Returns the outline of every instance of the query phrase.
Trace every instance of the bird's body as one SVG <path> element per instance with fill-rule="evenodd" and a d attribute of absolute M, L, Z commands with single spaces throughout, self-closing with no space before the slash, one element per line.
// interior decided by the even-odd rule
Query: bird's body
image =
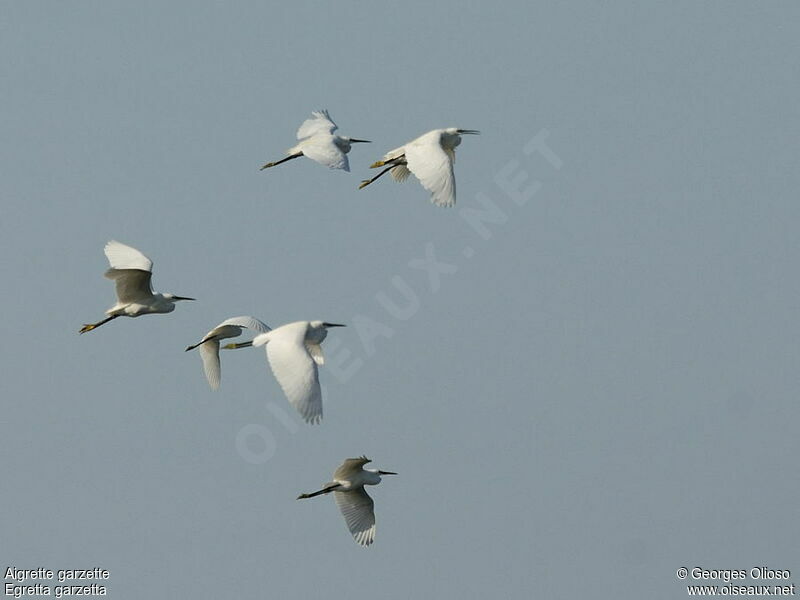
<path fill-rule="evenodd" d="M 186 348 L 186 352 L 198 347 L 202 359 L 204 372 L 211 389 L 218 390 L 221 376 L 219 353 L 221 340 L 240 336 L 244 328 L 263 333 L 270 331 L 268 326 L 256 318 L 249 316 L 240 316 L 227 319 L 210 331 L 197 343 Z M 236 344 L 229 344 L 229 347 L 241 348 L 251 346 L 253 341 Z"/>
<path fill-rule="evenodd" d="M 269 168 L 301 156 L 305 156 L 331 169 L 339 169 L 349 172 L 349 163 L 347 155 L 353 143 L 368 143 L 368 141 L 335 134 L 337 126 L 331 119 L 326 110 L 312 112 L 312 118 L 306 120 L 300 127 L 297 132 L 298 143 L 287 151 L 287 157 L 281 160 L 265 164 L 261 169 Z"/>
<path fill-rule="evenodd" d="M 299 321 L 287 324 L 257 336 L 253 340 L 252 345 L 256 347 L 265 345 L 268 362 L 278 382 L 291 404 L 300 414 L 307 423 L 319 423 L 322 418 L 322 397 L 319 381 L 318 366 L 325 363 L 320 343 L 327 337 L 327 328 L 344 326 L 320 321 Z"/>
<path fill-rule="evenodd" d="M 405 144 L 386 153 L 383 159 L 372 164 L 370 168 L 387 167 L 373 178 L 362 181 L 359 189 L 365 187 L 389 171 L 395 181 L 403 182 L 412 172 L 424 188 L 431 193 L 431 201 L 438 206 L 450 207 L 454 205 L 456 200 L 456 187 L 453 167 L 455 160 L 455 149 L 461 142 L 462 134 L 477 134 L 478 131 L 454 128 L 432 130 Z"/>
<path fill-rule="evenodd" d="M 193 298 L 183 297 L 167 293 L 153 292 L 151 283 L 153 262 L 142 253 L 134 248 L 113 240 L 106 244 L 104 251 L 111 267 L 105 272 L 105 277 L 115 281 L 117 300 L 116 304 L 105 312 L 107 318 L 96 323 L 83 325 L 79 333 L 90 331 L 119 316 L 136 317 L 146 314 L 171 313 L 175 308 L 175 302 L 182 300 L 194 300 Z"/>
<path fill-rule="evenodd" d="M 373 500 L 367 493 L 364 487 L 368 485 L 376 485 L 380 483 L 383 475 L 397 475 L 393 472 L 362 468 L 371 460 L 363 456 L 358 458 L 348 458 L 337 468 L 333 475 L 333 480 L 325 485 L 321 490 L 308 494 L 301 494 L 297 499 L 303 499 L 333 492 L 335 501 L 344 518 L 350 532 L 356 542 L 364 547 L 373 543 L 376 529 Z"/>

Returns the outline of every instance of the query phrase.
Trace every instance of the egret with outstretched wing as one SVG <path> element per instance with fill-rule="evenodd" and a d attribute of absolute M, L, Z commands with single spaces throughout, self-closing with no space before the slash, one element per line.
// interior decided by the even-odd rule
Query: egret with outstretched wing
<path fill-rule="evenodd" d="M 288 156 L 280 160 L 268 163 L 262 166 L 261 170 L 276 166 L 293 159 L 305 156 L 331 169 L 338 169 L 349 172 L 349 163 L 347 155 L 353 143 L 371 143 L 367 140 L 358 139 L 338 135 L 334 133 L 339 127 L 332 121 L 326 109 L 312 112 L 312 117 L 304 122 L 297 131 L 298 143 L 287 151 Z"/>
<path fill-rule="evenodd" d="M 318 366 L 325 363 L 320 343 L 326 338 L 328 328 L 345 326 L 321 321 L 300 321 L 287 324 L 257 336 L 253 340 L 252 345 L 256 347 L 266 345 L 266 353 L 269 364 L 278 382 L 291 404 L 308 423 L 315 424 L 322 420 L 322 397 L 319 379 Z"/>
<path fill-rule="evenodd" d="M 219 388 L 221 376 L 220 357 L 219 359 L 220 340 L 236 337 L 242 334 L 242 329 L 249 329 L 261 333 L 271 331 L 268 326 L 256 318 L 249 316 L 240 316 L 227 319 L 210 331 L 197 343 L 187 347 L 186 352 L 198 347 L 202 361 L 204 372 L 210 386 L 214 391 Z M 252 346 L 252 341 L 242 343 L 230 344 L 225 348 L 240 348 Z"/>
<path fill-rule="evenodd" d="M 348 458 L 337 468 L 333 475 L 333 480 L 316 492 L 300 495 L 297 499 L 305 499 L 333 492 L 335 501 L 346 522 L 348 529 L 356 542 L 362 546 L 367 546 L 373 543 L 375 537 L 376 525 L 374 510 L 374 502 L 365 489 L 366 485 L 378 485 L 384 475 L 394 475 L 398 473 L 373 469 L 363 469 L 364 465 L 372 461 L 365 456 L 357 458 Z"/>
<path fill-rule="evenodd" d="M 137 317 L 146 314 L 171 313 L 175 308 L 175 302 L 183 300 L 194 300 L 194 298 L 182 297 L 167 293 L 158 293 L 153 291 L 151 283 L 153 262 L 138 250 L 130 246 L 111 240 L 104 246 L 104 252 L 110 264 L 110 268 L 106 272 L 104 276 L 115 281 L 117 300 L 116 304 L 106 312 L 107 317 L 99 322 L 84 325 L 78 333 L 86 333 L 120 316 Z"/>
<path fill-rule="evenodd" d="M 373 178 L 361 181 L 359 189 L 366 187 L 389 171 L 396 182 L 405 181 L 410 173 L 414 174 L 424 188 L 431 193 L 431 201 L 438 206 L 447 207 L 454 206 L 456 199 L 456 186 L 454 173 L 455 149 L 461 142 L 461 136 L 465 134 L 480 134 L 475 130 L 448 128 L 433 130 L 400 147 L 387 152 L 381 160 L 372 164 L 369 168 L 386 167 Z"/>

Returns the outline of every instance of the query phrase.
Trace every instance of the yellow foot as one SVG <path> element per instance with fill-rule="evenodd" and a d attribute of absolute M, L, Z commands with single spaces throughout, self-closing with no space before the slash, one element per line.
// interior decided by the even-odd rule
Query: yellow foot
<path fill-rule="evenodd" d="M 79 331 L 80 334 L 82 334 L 92 330 L 96 328 L 98 326 L 95 324 L 85 324 Z"/>
<path fill-rule="evenodd" d="M 380 160 L 373 163 L 369 168 L 375 168 L 383 166 L 386 164 L 385 161 Z"/>
<path fill-rule="evenodd" d="M 276 164 L 273 162 L 271 162 L 264 165 L 259 169 L 262 170 L 275 166 L 274 165 Z"/>
<path fill-rule="evenodd" d="M 222 349 L 238 349 L 252 346 L 252 342 L 247 342 L 243 343 L 230 343 L 223 346 L 222 345 Z"/>
<path fill-rule="evenodd" d="M 359 186 L 358 189 L 362 189 L 363 188 L 370 184 L 372 182 L 369 180 L 362 180 L 362 181 Z"/>

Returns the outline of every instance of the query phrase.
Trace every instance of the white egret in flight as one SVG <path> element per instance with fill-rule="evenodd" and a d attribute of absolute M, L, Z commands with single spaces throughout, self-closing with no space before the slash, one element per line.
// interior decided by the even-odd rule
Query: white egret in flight
<path fill-rule="evenodd" d="M 337 125 L 332 121 L 326 109 L 312 112 L 312 117 L 303 122 L 297 132 L 298 143 L 287 151 L 287 157 L 277 161 L 268 163 L 261 167 L 262 170 L 278 165 L 301 156 L 305 156 L 331 169 L 339 169 L 349 172 L 349 164 L 347 154 L 350 150 L 353 143 L 370 143 L 370 141 L 342 136 L 333 134 L 337 129 Z"/>
<path fill-rule="evenodd" d="M 151 284 L 153 262 L 139 251 L 127 245 L 111 240 L 103 248 L 111 267 L 105 273 L 105 277 L 114 280 L 116 284 L 117 303 L 106 311 L 106 318 L 96 323 L 84 325 L 78 333 L 86 333 L 120 316 L 135 317 L 147 314 L 172 312 L 175 308 L 175 302 L 183 300 L 194 300 L 194 298 L 177 296 L 172 294 L 153 292 Z"/>
<path fill-rule="evenodd" d="M 197 343 L 187 347 L 186 352 L 198 347 L 202 361 L 204 372 L 210 386 L 214 391 L 219 388 L 221 376 L 219 352 L 220 346 L 220 340 L 240 336 L 243 329 L 249 329 L 261 333 L 271 331 L 268 326 L 256 318 L 249 316 L 240 316 L 227 319 L 210 331 Z M 237 348 L 252 346 L 252 341 L 228 345 Z"/>
<path fill-rule="evenodd" d="M 300 321 L 287 324 L 257 336 L 251 342 L 255 348 L 266 344 L 266 355 L 274 375 L 291 404 L 308 423 L 315 424 L 322 420 L 322 397 L 317 366 L 325 363 L 320 343 L 327 337 L 327 329 L 334 327 L 343 327 L 343 325 L 318 321 Z M 235 348 L 236 344 L 228 344 L 225 349 Z"/>
<path fill-rule="evenodd" d="M 321 490 L 308 494 L 301 494 L 297 499 L 303 499 L 333 492 L 335 501 L 345 520 L 348 528 L 355 541 L 362 546 L 367 546 L 373 543 L 376 529 L 373 500 L 367 493 L 364 486 L 369 485 L 376 485 L 380 483 L 383 475 L 396 475 L 397 473 L 387 471 L 368 469 L 363 469 L 364 465 L 372 461 L 363 456 L 359 458 L 348 458 L 337 468 L 333 475 L 333 481 L 326 484 Z"/>
<path fill-rule="evenodd" d="M 431 201 L 438 206 L 449 207 L 454 205 L 456 200 L 456 187 L 453 167 L 455 160 L 455 149 L 461 142 L 461 134 L 480 134 L 475 130 L 448 128 L 433 130 L 385 154 L 383 159 L 372 164 L 369 168 L 386 167 L 373 178 L 361 181 L 360 190 L 375 181 L 387 172 L 391 172 L 392 178 L 398 182 L 405 181 L 410 173 L 414 174 L 425 189 L 431 193 Z"/>

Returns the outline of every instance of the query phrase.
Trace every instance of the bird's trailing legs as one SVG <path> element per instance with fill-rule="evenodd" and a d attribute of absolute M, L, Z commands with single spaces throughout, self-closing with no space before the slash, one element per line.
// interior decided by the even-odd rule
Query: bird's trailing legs
<path fill-rule="evenodd" d="M 318 491 L 308 494 L 303 493 L 296 498 L 299 499 L 304 499 L 314 497 L 319 495 L 328 493 L 342 486 L 340 483 L 335 483 L 324 488 Z"/>
<path fill-rule="evenodd" d="M 121 315 L 112 315 L 96 323 L 90 324 L 84 324 L 82 328 L 79 331 L 80 334 L 82 334 L 97 328 L 106 323 L 120 316 Z"/>
<path fill-rule="evenodd" d="M 390 161 L 378 161 L 369 166 L 371 168 L 375 168 L 387 165 L 388 166 L 371 179 L 363 180 L 361 182 L 358 189 L 362 189 L 378 179 L 379 178 L 394 167 L 407 164 L 404 157 L 399 157 Z"/>
<path fill-rule="evenodd" d="M 259 170 L 262 170 L 279 165 L 290 160 L 303 156 L 302 152 L 290 155 L 283 159 L 274 162 L 270 162 L 262 166 Z"/>
<path fill-rule="evenodd" d="M 252 341 L 247 341 L 249 342 L 237 343 L 230 343 L 223 346 L 222 349 L 237 349 L 241 348 L 250 347 L 252 346 Z"/>

